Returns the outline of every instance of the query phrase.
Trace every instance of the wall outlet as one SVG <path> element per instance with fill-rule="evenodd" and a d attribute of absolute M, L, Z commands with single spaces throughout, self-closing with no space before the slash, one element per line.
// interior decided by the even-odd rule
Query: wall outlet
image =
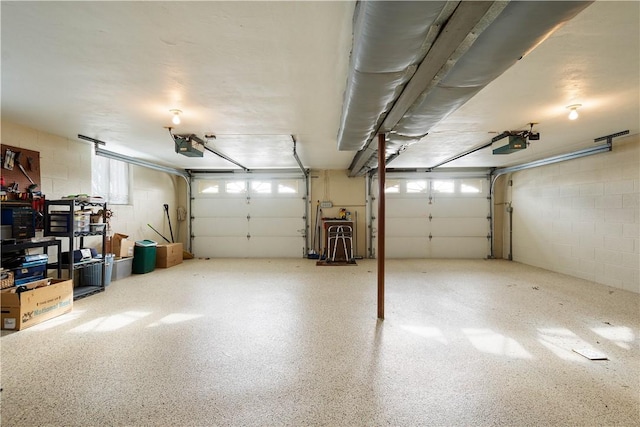
<path fill-rule="evenodd" d="M 320 207 L 323 208 L 329 208 L 333 207 L 333 206 L 332 202 L 328 201 L 324 201 L 320 203 Z"/>

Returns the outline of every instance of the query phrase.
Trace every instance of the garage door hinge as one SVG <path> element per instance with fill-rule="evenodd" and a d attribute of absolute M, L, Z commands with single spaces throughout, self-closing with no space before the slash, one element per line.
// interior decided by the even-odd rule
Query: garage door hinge
<path fill-rule="evenodd" d="M 432 217 L 431 213 L 430 213 L 428 218 L 431 223 L 433 217 Z"/>
<path fill-rule="evenodd" d="M 246 199 L 246 203 L 249 204 L 250 204 L 250 199 L 252 198 L 248 196 Z"/>
<path fill-rule="evenodd" d="M 250 240 L 251 236 L 249 233 L 248 233 L 246 237 L 247 237 L 248 240 Z"/>
<path fill-rule="evenodd" d="M 431 241 L 433 237 L 431 233 L 430 232 L 429 236 L 428 236 L 430 241 Z"/>
<path fill-rule="evenodd" d="M 492 215 L 489 215 L 485 218 L 490 221 L 492 217 L 490 216 Z"/>
<path fill-rule="evenodd" d="M 489 240 L 491 239 L 491 234 L 489 234 L 491 233 L 487 234 L 486 238 Z"/>
<path fill-rule="evenodd" d="M 246 217 L 248 221 L 251 219 L 250 214 L 247 214 L 247 217 Z"/>

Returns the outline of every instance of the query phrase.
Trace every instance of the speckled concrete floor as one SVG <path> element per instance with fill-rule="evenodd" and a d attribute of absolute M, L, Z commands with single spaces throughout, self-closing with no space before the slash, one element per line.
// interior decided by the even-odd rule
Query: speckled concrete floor
<path fill-rule="evenodd" d="M 3 426 L 284 426 L 320 425 L 341 426 L 451 426 L 640 425 L 640 295 L 505 261 L 458 261 L 388 260 L 386 321 L 376 321 L 376 263 L 361 259 L 357 266 L 317 267 L 313 260 L 188 260 L 180 266 L 113 282 L 106 292 L 77 301 L 71 313 L 18 333 L 2 333 L 1 412 Z M 571 351 L 583 346 L 604 352 L 610 360 L 593 362 Z"/>

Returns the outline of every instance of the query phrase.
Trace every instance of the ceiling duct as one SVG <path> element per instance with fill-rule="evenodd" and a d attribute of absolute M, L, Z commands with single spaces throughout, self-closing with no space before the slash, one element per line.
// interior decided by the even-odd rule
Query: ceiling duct
<path fill-rule="evenodd" d="M 589 5 L 592 1 L 568 1 L 546 2 L 526 1 L 498 2 L 464 1 L 460 2 L 361 2 L 356 9 L 354 21 L 354 43 L 338 139 L 338 149 L 343 150 L 358 150 L 350 166 L 350 176 L 360 175 L 377 166 L 377 144 L 374 137 L 376 133 L 388 133 L 386 159 L 397 157 L 406 147 L 421 140 L 438 123 L 456 110 L 545 39 L 554 31 Z"/>

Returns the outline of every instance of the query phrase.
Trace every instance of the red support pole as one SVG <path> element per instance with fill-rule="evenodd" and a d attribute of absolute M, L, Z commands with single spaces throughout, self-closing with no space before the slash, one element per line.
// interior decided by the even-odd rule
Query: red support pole
<path fill-rule="evenodd" d="M 386 147 L 384 134 L 378 134 L 378 180 L 379 184 L 378 199 L 378 228 L 377 233 L 378 237 L 377 248 L 377 282 L 378 286 L 377 303 L 377 317 L 384 320 L 385 272 L 385 189 Z"/>

